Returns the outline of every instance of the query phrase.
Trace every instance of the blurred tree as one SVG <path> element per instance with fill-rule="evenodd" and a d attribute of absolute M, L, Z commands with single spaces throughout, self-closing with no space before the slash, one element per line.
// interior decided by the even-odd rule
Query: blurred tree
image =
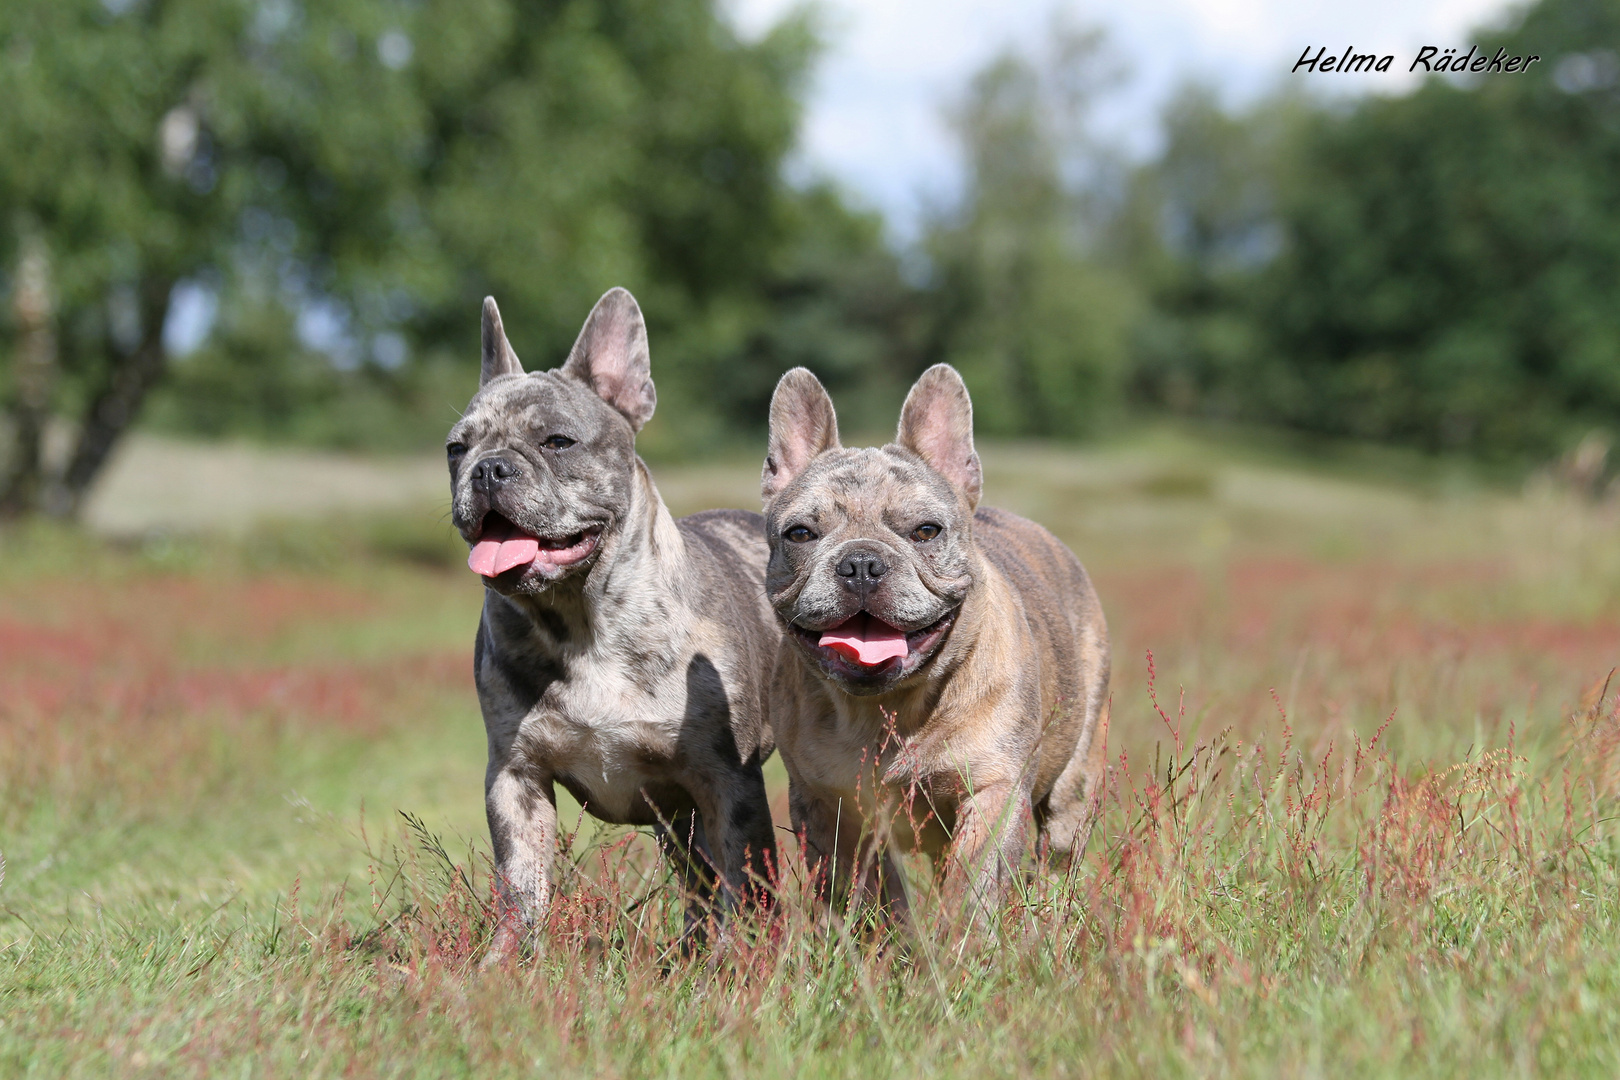
<path fill-rule="evenodd" d="M 25 363 L 11 364 L 12 442 L 4 501 L 11 514 L 42 508 L 70 515 L 168 367 L 166 333 L 176 287 L 189 281 L 298 283 L 312 290 L 387 257 L 389 209 L 411 184 L 404 131 L 420 126 L 421 112 L 382 65 L 347 65 L 295 32 L 313 20 L 289 3 L 248 4 L 218 0 L 20 1 L 0 8 L 1 109 L 0 219 L 13 224 L 0 240 L 8 264 L 24 267 L 37 249 L 48 278 L 59 379 L 35 380 L 53 390 L 51 410 L 72 419 L 72 442 L 65 459 L 48 471 L 41 426 L 30 421 Z M 374 3 L 330 4 L 355 18 L 378 15 Z M 14 340 L 29 334 L 19 318 Z"/>
<path fill-rule="evenodd" d="M 9 446 L 0 452 L 5 508 L 73 513 L 108 454 L 159 385 L 157 419 L 176 429 L 368 444 L 435 441 L 471 390 L 480 297 L 497 295 L 511 334 L 532 367 L 558 362 L 594 299 L 614 283 L 634 288 L 653 328 L 659 386 L 698 407 L 689 426 L 661 416 L 652 443 L 724 432 L 789 358 L 848 373 L 854 354 L 883 360 L 895 319 L 869 313 L 876 296 L 896 297 L 898 276 L 877 229 L 828 190 L 800 191 L 783 182 L 781 164 L 796 139 L 801 85 L 817 40 L 806 15 L 792 15 L 759 42 L 742 43 L 705 0 L 19 0 L 0 8 L 0 145 L 0 261 L 12 297 L 8 355 Z M 67 419 L 73 446 L 60 462 L 44 452 L 43 411 Z M 788 350 L 775 329 L 782 311 L 820 308 Z M 33 315 L 35 295 L 51 300 L 44 325 Z"/>
<path fill-rule="evenodd" d="M 768 413 L 770 398 L 781 372 L 797 364 L 812 368 L 838 399 L 841 424 L 852 435 L 890 430 L 917 360 L 924 313 L 913 291 L 901 279 L 896 258 L 884 241 L 882 220 L 875 214 L 852 214 L 834 189 L 818 184 L 797 195 L 788 206 L 784 228 L 791 241 L 780 245 L 761 274 L 759 291 L 749 310 L 738 312 L 739 344 L 688 358 L 686 379 L 672 405 L 687 415 L 706 415 L 736 431 L 757 432 Z M 704 401 L 692 400 L 691 391 L 701 394 Z"/>
<path fill-rule="evenodd" d="M 1155 307 L 1135 337 L 1136 387 L 1149 400 L 1187 411 L 1278 423 L 1308 431 L 1505 456 L 1546 457 L 1593 427 L 1620 424 L 1620 113 L 1620 4 L 1613 0 L 1544 0 L 1521 11 L 1513 25 L 1477 37 L 1482 52 L 1544 58 L 1526 74 L 1428 79 L 1412 94 L 1328 107 L 1285 96 L 1240 116 L 1227 115 L 1194 91 L 1180 97 L 1167 113 L 1168 150 L 1136 179 L 1134 264 L 1147 282 Z"/>
<path fill-rule="evenodd" d="M 927 360 L 945 359 L 959 368 L 974 397 L 976 426 L 995 434 L 1072 435 L 1090 430 L 1117 405 L 1126 370 L 1126 332 L 1135 314 L 1135 295 L 1128 281 L 1096 257 L 1109 162 L 1088 136 L 1087 123 L 1095 96 L 1115 73 L 1099 34 L 1056 24 L 1041 63 L 1006 52 L 977 74 L 952 119 L 966 159 L 967 187 L 959 206 L 933 221 L 923 242 L 934 276 L 929 288 L 933 318 Z"/>
<path fill-rule="evenodd" d="M 11 462 L 0 483 L 0 516 L 13 516 L 35 506 L 41 499 L 43 441 L 50 416 L 51 395 L 58 371 L 48 254 L 43 242 L 31 229 L 20 235 L 12 291 L 16 349 L 12 372 L 11 420 L 13 425 Z"/>
<path fill-rule="evenodd" d="M 1114 224 L 1116 247 L 1145 293 L 1150 305 L 1132 331 L 1131 393 L 1140 401 L 1175 412 L 1229 417 L 1246 415 L 1256 385 L 1266 378 L 1264 339 L 1250 309 L 1255 276 L 1278 255 L 1283 237 L 1278 215 L 1279 186 L 1286 172 L 1287 155 L 1298 142 L 1296 129 L 1310 114 L 1308 104 L 1293 96 L 1278 97 L 1239 117 L 1221 109 L 1214 88 L 1194 83 L 1183 86 L 1171 99 L 1163 114 L 1164 150 L 1134 174 L 1128 198 Z"/>
<path fill-rule="evenodd" d="M 1308 131 L 1298 182 L 1289 186 L 1283 213 L 1289 243 L 1266 279 L 1259 312 L 1294 382 L 1268 404 L 1286 422 L 1318 430 L 1488 452 L 1552 452 L 1587 425 L 1620 421 L 1620 154 L 1620 63 L 1620 4 L 1610 0 L 1545 0 L 1525 10 L 1517 26 L 1478 39 L 1484 52 L 1542 56 L 1545 61 L 1521 76 L 1485 76 L 1461 85 L 1433 77 L 1407 98 L 1368 100 L 1343 118 L 1326 114 Z"/>

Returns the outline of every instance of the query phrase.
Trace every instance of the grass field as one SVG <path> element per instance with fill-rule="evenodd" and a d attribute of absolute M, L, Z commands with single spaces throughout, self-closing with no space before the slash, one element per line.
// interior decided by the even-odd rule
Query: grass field
<path fill-rule="evenodd" d="M 923 934 L 905 949 L 810 911 L 790 841 L 781 917 L 717 955 L 672 949 L 680 912 L 646 839 L 627 829 L 578 827 L 541 955 L 510 971 L 472 971 L 487 929 L 488 849 L 481 809 L 483 737 L 469 675 L 479 592 L 440 519 L 441 508 L 260 523 L 224 539 L 169 536 L 119 544 L 39 527 L 0 536 L 0 1076 L 589 1076 L 1620 1075 L 1620 720 L 1604 679 L 1620 658 L 1620 516 L 1542 485 L 1502 492 L 1436 472 L 1289 463 L 1210 443 L 1164 438 L 1096 452 L 1013 446 L 987 448 L 986 501 L 1032 515 L 1070 543 L 1094 572 L 1115 648 L 1108 796 L 1085 862 L 1065 878 L 1030 875 L 992 934 L 950 937 L 917 870 Z M 673 509 L 756 504 L 757 462 L 655 470 Z M 775 760 L 769 770 L 779 812 L 786 780 Z"/>

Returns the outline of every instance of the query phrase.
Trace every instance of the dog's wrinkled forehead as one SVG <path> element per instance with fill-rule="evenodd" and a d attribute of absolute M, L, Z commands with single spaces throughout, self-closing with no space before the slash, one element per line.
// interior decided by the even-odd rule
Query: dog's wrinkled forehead
<path fill-rule="evenodd" d="M 499 378 L 486 385 L 473 397 L 461 421 L 452 429 L 452 438 L 473 445 L 543 439 L 560 434 L 579 443 L 595 442 L 609 431 L 631 437 L 627 422 L 584 383 L 553 370 Z"/>
<path fill-rule="evenodd" d="M 893 444 L 880 448 L 837 449 L 825 452 L 813 460 L 770 507 L 772 520 L 785 525 L 789 517 L 806 517 L 830 529 L 845 523 L 862 532 L 875 528 L 913 527 L 925 518 L 945 525 L 960 519 L 966 509 L 955 487 L 913 453 Z"/>

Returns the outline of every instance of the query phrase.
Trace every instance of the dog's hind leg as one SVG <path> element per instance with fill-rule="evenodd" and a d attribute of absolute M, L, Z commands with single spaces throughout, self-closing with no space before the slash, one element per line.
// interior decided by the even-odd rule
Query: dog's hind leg
<path fill-rule="evenodd" d="M 1087 725 L 1080 744 L 1054 784 L 1038 818 L 1041 834 L 1038 848 L 1043 859 L 1060 871 L 1084 852 L 1101 803 L 1101 785 L 1106 769 L 1106 748 L 1110 708 L 1104 702 L 1097 716 Z"/>
<path fill-rule="evenodd" d="M 768 906 L 773 902 L 777 878 L 777 853 L 774 828 L 762 772 L 744 766 L 733 771 L 724 783 L 714 785 L 704 792 L 702 812 L 705 831 L 721 874 L 722 904 L 728 911 L 739 907 Z"/>
<path fill-rule="evenodd" d="M 716 865 L 700 815 L 692 811 L 684 811 L 673 815 L 666 823 L 662 819 L 654 828 L 655 837 L 662 852 L 672 867 L 685 899 L 685 911 L 682 938 L 683 946 L 699 944 L 706 940 L 709 921 L 719 915 L 715 909 Z"/>

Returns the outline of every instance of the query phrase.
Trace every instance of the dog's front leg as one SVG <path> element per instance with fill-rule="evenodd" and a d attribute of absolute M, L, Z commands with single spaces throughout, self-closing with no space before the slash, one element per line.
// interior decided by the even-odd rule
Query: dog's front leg
<path fill-rule="evenodd" d="M 965 792 L 959 804 L 946 866 L 945 893 L 950 902 L 964 905 L 962 910 L 976 922 L 986 922 L 995 916 L 1022 858 L 1031 811 L 1029 793 L 1013 783 L 997 783 Z"/>
<path fill-rule="evenodd" d="M 829 913 L 840 906 L 852 913 L 868 903 L 899 920 L 902 925 L 910 926 L 909 905 L 898 864 L 878 836 L 869 827 L 855 799 L 814 795 L 790 784 L 790 810 L 795 833 L 801 838 L 815 904 Z"/>
<path fill-rule="evenodd" d="M 819 904 L 828 904 L 845 896 L 851 882 L 856 843 L 861 830 L 861 822 L 852 801 L 821 797 L 792 782 L 790 777 L 789 803 L 792 826 L 801 841 L 813 900 Z"/>
<path fill-rule="evenodd" d="M 539 923 L 549 906 L 552 888 L 550 873 L 556 847 L 557 823 L 554 788 L 549 779 L 541 781 L 510 768 L 492 763 L 486 782 L 486 811 L 494 851 L 497 895 L 500 909 L 492 945 L 480 964 L 485 969 L 519 953 L 525 938 Z"/>

